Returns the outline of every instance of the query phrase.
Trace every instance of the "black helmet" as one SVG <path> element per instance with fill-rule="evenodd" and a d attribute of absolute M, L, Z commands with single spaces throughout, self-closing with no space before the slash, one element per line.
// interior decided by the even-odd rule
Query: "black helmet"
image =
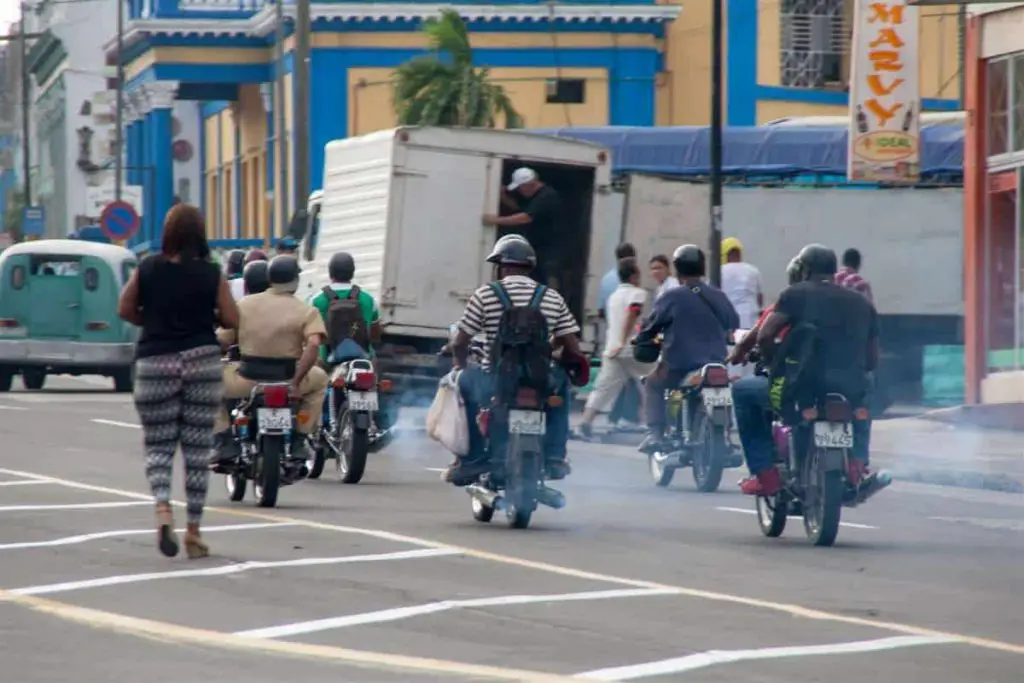
<path fill-rule="evenodd" d="M 246 254 L 245 263 L 248 264 L 257 261 L 268 261 L 268 256 L 264 250 L 257 248 L 253 248 Z"/>
<path fill-rule="evenodd" d="M 243 281 L 246 294 L 257 294 L 265 291 L 269 288 L 270 282 L 268 272 L 268 262 L 264 260 L 251 261 L 246 265 L 243 271 Z"/>
<path fill-rule="evenodd" d="M 789 285 L 795 284 L 801 281 L 801 266 L 798 257 L 794 257 L 789 263 L 786 270 L 787 278 Z"/>
<path fill-rule="evenodd" d="M 487 258 L 487 262 L 499 265 L 517 265 L 532 268 L 536 266 L 537 262 L 535 251 L 526 239 L 518 235 L 508 235 L 495 243 L 491 253 Z"/>
<path fill-rule="evenodd" d="M 705 275 L 706 271 L 706 259 L 704 253 L 698 246 L 691 244 L 679 246 L 673 253 L 673 264 L 678 276 L 683 277 L 700 277 Z"/>
<path fill-rule="evenodd" d="M 821 244 L 810 244 L 801 249 L 796 259 L 799 264 L 801 280 L 807 280 L 813 277 L 818 279 L 831 278 L 837 271 L 837 257 L 833 250 Z"/>
<path fill-rule="evenodd" d="M 337 282 L 350 282 L 354 276 L 355 264 L 353 257 L 347 252 L 337 252 L 331 256 L 328 266 L 329 276 L 332 281 Z"/>
<path fill-rule="evenodd" d="M 301 272 L 301 269 L 297 260 L 294 256 L 283 254 L 275 257 L 269 261 L 268 268 L 268 277 L 271 285 L 286 285 L 297 281 Z"/>
<path fill-rule="evenodd" d="M 231 278 L 236 277 L 242 274 L 245 261 L 245 251 L 236 249 L 229 252 L 226 260 L 225 273 L 227 277 Z"/>

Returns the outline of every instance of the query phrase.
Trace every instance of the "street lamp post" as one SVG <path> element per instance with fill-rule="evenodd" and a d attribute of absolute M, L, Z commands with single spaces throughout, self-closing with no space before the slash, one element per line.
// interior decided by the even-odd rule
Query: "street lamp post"
<path fill-rule="evenodd" d="M 721 287 L 721 259 L 723 186 L 722 169 L 723 141 L 723 109 L 722 105 L 723 67 L 723 4 L 725 0 L 712 0 L 713 4 L 712 26 L 711 93 L 710 152 L 710 269 L 709 274 L 712 285 Z"/>

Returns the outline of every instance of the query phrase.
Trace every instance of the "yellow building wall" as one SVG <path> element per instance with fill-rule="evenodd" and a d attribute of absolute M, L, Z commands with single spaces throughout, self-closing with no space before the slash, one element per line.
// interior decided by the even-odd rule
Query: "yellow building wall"
<path fill-rule="evenodd" d="M 609 107 L 607 70 L 594 68 L 497 68 L 490 71 L 491 80 L 505 88 L 527 127 L 598 126 L 607 125 Z M 359 135 L 396 126 L 396 119 L 392 99 L 391 76 L 393 69 L 387 68 L 349 68 L 349 109 L 348 113 L 349 135 Z M 584 104 L 546 104 L 546 80 L 557 77 L 585 79 Z"/>
<path fill-rule="evenodd" d="M 757 102 L 756 124 L 760 125 L 776 119 L 788 117 L 828 116 L 847 116 L 849 112 L 848 106 L 818 104 L 797 102 L 761 100 Z"/>
<path fill-rule="evenodd" d="M 663 45 L 665 72 L 657 85 L 656 94 L 656 125 L 708 125 L 710 117 L 710 76 L 712 3 L 707 1 L 685 2 L 685 6 L 679 17 L 666 28 Z M 675 5 L 684 4 L 679 0 L 660 0 L 658 4 Z"/>
<path fill-rule="evenodd" d="M 959 95 L 957 52 L 957 14 L 945 7 L 921 8 L 920 18 L 920 80 L 922 97 L 931 98 L 957 99 Z M 759 5 L 758 30 L 758 59 L 757 72 L 759 85 L 780 86 L 780 3 L 773 0 L 763 0 Z M 795 108 L 785 115 L 798 115 Z M 694 11 L 689 5 L 686 12 Z M 852 12 L 849 20 L 852 27 Z M 849 0 L 851 8 L 853 0 Z"/>

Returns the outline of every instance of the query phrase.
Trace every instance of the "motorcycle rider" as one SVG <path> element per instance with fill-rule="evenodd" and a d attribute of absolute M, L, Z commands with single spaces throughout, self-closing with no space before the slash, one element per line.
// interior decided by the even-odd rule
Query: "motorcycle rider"
<path fill-rule="evenodd" d="M 659 334 L 665 333 L 658 366 L 645 380 L 646 408 L 649 433 L 639 447 L 644 453 L 656 450 L 662 445 L 667 419 L 664 394 L 667 389 L 679 386 L 686 377 L 709 363 L 724 363 L 727 353 L 726 343 L 729 333 L 739 327 L 739 318 L 736 310 L 722 291 L 704 282 L 706 259 L 704 252 L 696 245 L 686 244 L 676 249 L 673 255 L 673 265 L 681 285 L 665 292 L 656 300 L 653 311 L 635 340 L 636 344 L 650 344 Z"/>
<path fill-rule="evenodd" d="M 232 295 L 236 302 L 240 300 L 244 295 L 244 290 L 242 278 L 246 255 L 244 251 L 240 249 L 234 249 L 228 253 L 225 266 L 225 277 L 228 282 Z"/>
<path fill-rule="evenodd" d="M 765 414 L 787 408 L 771 397 L 798 395 L 796 408 L 806 407 L 805 396 L 815 400 L 825 392 L 836 391 L 846 396 L 855 408 L 866 407 L 869 389 L 868 373 L 875 368 L 878 358 L 878 323 L 875 308 L 864 296 L 833 283 L 838 261 L 834 251 L 820 244 L 809 244 L 796 257 L 799 281 L 781 292 L 773 310 L 760 326 L 756 339 L 763 356 L 773 369 L 771 378 L 760 376 L 747 377 L 733 384 L 733 398 L 738 427 L 751 477 L 741 483 L 741 492 L 750 495 L 774 495 L 784 486 L 780 474 L 773 464 L 773 448 L 770 423 Z M 851 485 L 858 486 L 868 475 L 870 420 L 854 419 L 854 448 L 847 475 Z M 799 339 L 805 335 L 813 344 L 788 344 L 793 337 Z M 785 344 L 778 346 L 779 335 L 788 328 Z M 812 349 L 807 353 L 798 352 L 797 347 Z"/>
<path fill-rule="evenodd" d="M 291 383 L 291 394 L 300 398 L 297 432 L 309 435 L 318 426 L 328 379 L 326 373 L 316 365 L 320 346 L 326 337 L 326 329 L 318 311 L 294 296 L 298 286 L 301 269 L 296 259 L 288 255 L 279 255 L 268 263 L 269 290 L 245 297 L 238 303 L 240 316 L 237 332 L 227 331 L 220 336 L 222 344 L 238 343 L 241 359 L 240 363 L 227 363 L 223 369 L 224 399 L 238 399 L 247 397 L 257 382 L 245 376 L 246 366 L 280 367 L 290 371 L 294 367 Z M 215 429 L 219 461 L 230 461 L 238 455 L 230 432 L 229 417 L 223 405 L 218 414 Z M 310 457 L 304 438 L 293 441 L 292 455 L 298 459 Z"/>
<path fill-rule="evenodd" d="M 331 256 L 328 265 L 328 274 L 331 281 L 329 287 L 339 299 L 348 297 L 353 287 L 352 281 L 355 273 L 355 260 L 349 252 L 337 252 Z M 382 333 L 379 310 L 373 296 L 359 287 L 358 294 L 359 305 L 368 332 L 370 344 L 364 351 L 373 356 L 373 344 L 380 344 Z M 318 310 L 326 326 L 331 300 L 326 291 L 320 290 L 310 300 L 309 304 Z M 321 347 L 321 360 L 327 364 L 331 350 L 326 343 Z"/>
<path fill-rule="evenodd" d="M 458 486 L 465 486 L 478 476 L 490 470 L 490 464 L 484 452 L 483 436 L 477 421 L 480 407 L 489 406 L 493 391 L 490 353 L 505 309 L 491 285 L 485 285 L 474 293 L 457 325 L 458 329 L 449 347 L 453 354 L 455 367 L 462 369 L 459 378 L 459 389 L 465 403 L 469 427 L 470 453 L 456 459 L 441 478 Z M 496 243 L 486 261 L 496 265 L 496 278 L 514 306 L 527 306 L 541 285 L 529 276 L 536 266 L 537 258 L 532 246 L 522 237 L 508 236 Z M 548 479 L 562 479 L 571 472 L 565 451 L 569 434 L 569 381 L 564 371 L 559 367 L 552 370 L 557 394 L 563 398 L 561 405 L 548 407 L 545 454 Z M 581 330 L 562 296 L 555 289 L 545 288 L 540 304 L 540 311 L 547 322 L 549 337 L 555 347 L 562 350 L 563 358 L 579 358 L 581 354 L 577 335 Z M 480 333 L 486 338 L 486 352 L 478 365 L 468 364 L 471 342 Z"/>
<path fill-rule="evenodd" d="M 264 292 L 269 288 L 270 284 L 268 272 L 268 262 L 265 260 L 258 260 L 250 262 L 246 265 L 243 271 L 243 279 L 245 295 L 247 296 Z"/>

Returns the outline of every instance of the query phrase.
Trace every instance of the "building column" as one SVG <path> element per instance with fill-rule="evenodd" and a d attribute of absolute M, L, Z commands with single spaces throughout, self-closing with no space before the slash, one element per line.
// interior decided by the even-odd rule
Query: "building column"
<path fill-rule="evenodd" d="M 172 112 L 178 85 L 177 81 L 154 81 L 145 85 L 151 109 L 148 115 L 148 148 L 150 152 L 149 164 L 152 168 L 153 189 L 151 193 L 153 205 L 150 239 L 157 244 L 162 238 L 162 227 L 164 219 L 172 204 L 174 191 L 172 147 L 173 140 L 172 129 Z"/>
<path fill-rule="evenodd" d="M 128 173 L 129 182 L 142 187 L 142 213 L 140 230 L 134 238 L 128 241 L 131 246 L 148 241 L 152 233 L 151 226 L 153 219 L 152 181 L 149 165 L 149 153 L 146 134 L 148 130 L 150 106 L 149 100 L 142 88 L 129 93 L 136 119 L 129 129 L 134 141 L 131 146 L 132 154 L 128 164 L 136 168 Z"/>
<path fill-rule="evenodd" d="M 986 125 L 986 64 L 981 55 L 980 45 L 983 16 L 969 17 L 966 34 L 965 79 L 965 107 L 967 111 L 965 130 L 964 169 L 964 323 L 965 404 L 977 404 L 981 402 L 981 384 L 987 372 L 988 346 L 985 309 L 987 296 L 985 282 L 988 277 L 985 267 L 986 204 L 990 198 L 987 190 Z"/>

